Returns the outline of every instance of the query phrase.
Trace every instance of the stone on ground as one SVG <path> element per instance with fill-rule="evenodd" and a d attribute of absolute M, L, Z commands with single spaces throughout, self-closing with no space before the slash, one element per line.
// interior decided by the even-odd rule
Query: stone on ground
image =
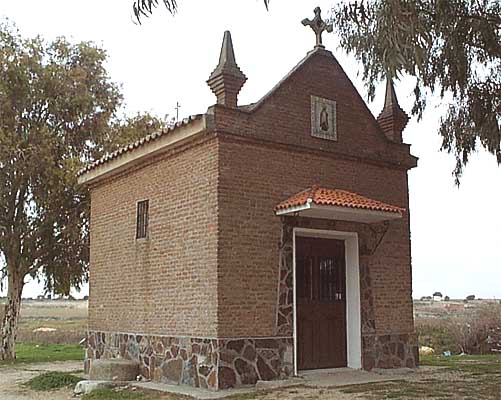
<path fill-rule="evenodd" d="M 139 364 L 133 361 L 124 359 L 101 359 L 97 360 L 93 360 L 90 366 L 89 377 L 91 381 L 134 381 L 139 374 Z"/>
<path fill-rule="evenodd" d="M 435 350 L 433 348 L 426 346 L 420 346 L 419 349 L 419 355 L 430 355 L 434 354 Z"/>
<path fill-rule="evenodd" d="M 100 389 L 106 389 L 116 387 L 118 383 L 107 381 L 93 381 L 85 380 L 77 383 L 74 389 L 74 395 L 82 395 L 90 393 L 95 390 Z"/>

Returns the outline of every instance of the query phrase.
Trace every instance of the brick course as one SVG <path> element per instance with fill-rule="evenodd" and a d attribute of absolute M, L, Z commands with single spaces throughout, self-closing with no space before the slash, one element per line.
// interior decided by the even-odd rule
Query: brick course
<path fill-rule="evenodd" d="M 273 334 L 276 294 L 276 280 L 278 264 L 278 244 L 280 239 L 281 221 L 272 212 L 273 207 L 285 198 L 316 182 L 328 187 L 337 187 L 352 191 L 408 209 L 407 193 L 395 189 L 402 186 L 406 189 L 406 172 L 378 167 L 368 168 L 362 164 L 273 149 L 264 146 L 220 141 L 220 156 L 222 169 L 220 178 L 219 255 L 219 325 L 221 335 L 235 334 L 248 335 L 252 332 L 265 336 Z M 402 220 L 391 222 L 389 230 L 376 254 L 372 258 L 370 264 L 376 278 L 373 280 L 377 326 L 383 332 L 400 331 L 413 332 L 408 218 L 406 213 Z"/>
<path fill-rule="evenodd" d="M 132 170 L 98 185 L 91 190 L 91 264 L 89 314 L 89 329 L 94 330 L 116 332 L 132 332 L 154 334 L 189 335 L 205 337 L 217 335 L 217 203 L 218 155 L 216 138 L 200 143 L 193 143 L 191 147 L 178 150 L 150 161 L 148 165 Z M 136 201 L 149 199 L 149 239 L 135 240 Z"/>

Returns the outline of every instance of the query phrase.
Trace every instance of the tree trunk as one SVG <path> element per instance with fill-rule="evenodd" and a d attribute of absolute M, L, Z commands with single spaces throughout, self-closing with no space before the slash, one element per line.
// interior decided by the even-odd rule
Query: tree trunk
<path fill-rule="evenodd" d="M 8 287 L 7 300 L 1 325 L 0 360 L 15 360 L 15 345 L 21 301 L 21 296 L 24 284 L 24 277 L 17 271 L 9 271 L 8 276 Z"/>

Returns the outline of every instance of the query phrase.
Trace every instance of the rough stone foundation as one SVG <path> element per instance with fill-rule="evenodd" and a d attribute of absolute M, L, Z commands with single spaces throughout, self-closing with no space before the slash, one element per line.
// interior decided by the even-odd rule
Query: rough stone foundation
<path fill-rule="evenodd" d="M 133 360 L 139 363 L 141 375 L 146 379 L 173 384 L 181 384 L 213 390 L 223 389 L 254 384 L 259 380 L 270 380 L 287 377 L 293 374 L 292 338 L 277 338 L 215 339 L 157 336 L 148 336 L 131 334 L 96 332 L 88 332 L 85 368 L 87 372 L 93 359 L 123 358 Z"/>
<path fill-rule="evenodd" d="M 368 370 L 375 368 L 387 369 L 394 368 L 417 368 L 419 361 L 417 337 L 416 334 L 390 334 L 386 335 L 362 335 L 362 353 L 363 351 L 362 361 L 363 369 Z"/>

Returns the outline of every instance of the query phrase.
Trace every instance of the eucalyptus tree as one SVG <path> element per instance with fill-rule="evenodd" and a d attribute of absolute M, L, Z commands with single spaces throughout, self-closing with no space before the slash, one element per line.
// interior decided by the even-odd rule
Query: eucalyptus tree
<path fill-rule="evenodd" d="M 10 23 L 0 21 L 0 283 L 7 286 L 7 298 L 0 324 L 0 359 L 15 359 L 15 342 L 24 280 L 29 276 L 44 282 L 46 291 L 68 295 L 71 287 L 79 288 L 87 278 L 88 249 L 89 198 L 86 190 L 78 185 L 76 173 L 85 164 L 126 140 L 132 140 L 162 127 L 162 122 L 145 114 L 127 119 L 118 119 L 116 114 L 122 100 L 118 86 L 112 82 L 104 66 L 106 59 L 106 52 L 90 43 L 72 44 L 61 38 L 49 43 L 40 38 L 24 39 Z"/>
<path fill-rule="evenodd" d="M 456 166 L 453 172 L 457 183 L 471 154 L 481 146 L 491 153 L 501 163 L 501 135 L 500 131 L 501 117 L 501 2 L 497 0 L 442 0 L 428 1 L 381 0 L 377 1 L 352 1 L 338 4 L 332 9 L 335 28 L 341 40 L 340 47 L 353 54 L 363 67 L 363 78 L 366 83 L 369 99 L 373 98 L 376 83 L 386 77 L 412 76 L 415 80 L 413 113 L 420 119 L 426 106 L 428 95 L 437 93 L 448 107 L 441 117 L 439 132 L 442 138 L 441 149 L 453 153 L 456 159 Z"/>
<path fill-rule="evenodd" d="M 177 0 L 135 0 L 132 5 L 134 14 L 138 22 L 141 23 L 141 17 L 147 17 L 153 13 L 154 9 L 158 7 L 159 4 L 163 4 L 168 11 L 172 14 L 176 12 L 178 7 Z M 263 0 L 265 7 L 268 8 L 269 0 Z"/>
<path fill-rule="evenodd" d="M 446 105 L 446 110 L 441 117 L 439 132 L 442 138 L 441 150 L 455 154 L 456 166 L 453 173 L 458 184 L 464 168 L 472 153 L 482 146 L 501 163 L 500 135 L 501 110 L 501 2 L 496 0 L 352 0 L 335 2 L 331 11 L 335 32 L 340 37 L 340 47 L 353 55 L 361 63 L 369 100 L 373 99 L 376 85 L 383 79 L 410 76 L 415 78 L 413 114 L 421 119 L 430 94 L 438 94 Z M 138 21 L 152 13 L 154 8 L 163 3 L 171 13 L 175 13 L 178 5 L 176 0 L 135 0 L 133 4 L 133 11 Z M 267 8 L 270 0 L 264 0 Z"/>

